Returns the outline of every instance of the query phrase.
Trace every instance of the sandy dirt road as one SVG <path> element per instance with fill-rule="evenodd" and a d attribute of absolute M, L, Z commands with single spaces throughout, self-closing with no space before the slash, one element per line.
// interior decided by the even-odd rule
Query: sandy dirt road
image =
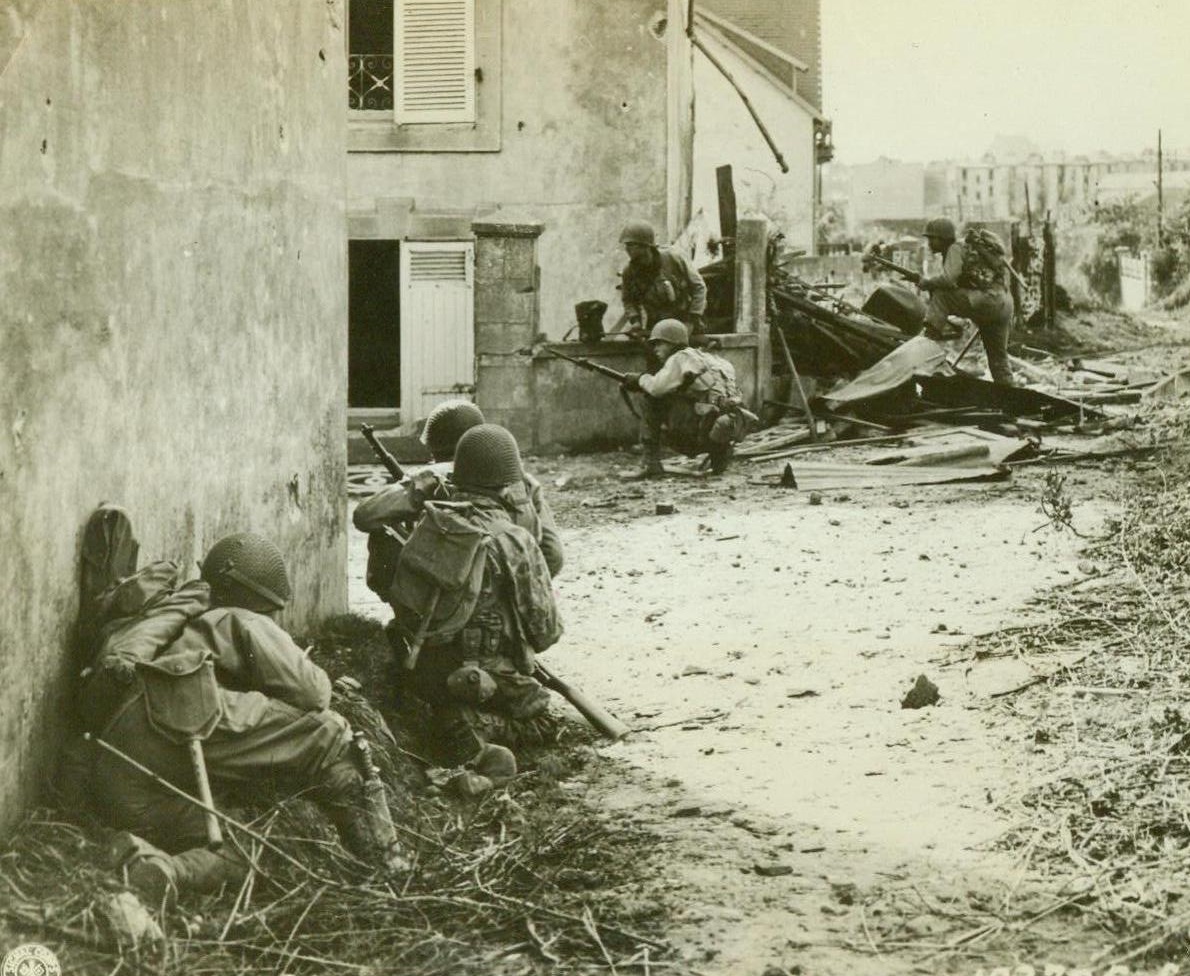
<path fill-rule="evenodd" d="M 824 973 L 939 971 L 921 959 L 934 930 L 949 926 L 932 910 L 882 920 L 876 902 L 888 885 L 914 888 L 927 903 L 1012 878 L 1014 864 L 991 845 L 1005 827 L 995 799 L 1035 772 L 1025 725 L 987 710 L 988 692 L 1015 679 L 970 668 L 971 638 L 1022 618 L 1037 592 L 1080 577 L 1077 539 L 1039 527 L 1039 477 L 992 483 L 823 493 L 821 505 L 809 504 L 808 493 L 749 486 L 745 467 L 709 490 L 698 481 L 678 480 L 621 491 L 586 459 L 540 463 L 537 470 L 555 487 L 568 561 L 556 584 L 568 630 L 548 659 L 636 729 L 626 741 L 602 747 L 573 789 L 612 819 L 639 827 L 658 840 L 645 855 L 647 885 L 614 896 L 654 901 L 667 919 L 663 933 L 690 972 L 734 974 L 796 971 Z M 929 676 L 942 691 L 939 705 L 912 711 L 899 704 L 920 673 Z M 353 589 L 362 612 L 388 613 L 363 595 L 357 539 Z M 901 939 L 917 948 L 903 959 L 874 951 Z M 676 504 L 672 515 L 653 514 L 661 499 Z M 585 507 L 608 497 L 616 500 L 607 509 Z"/>

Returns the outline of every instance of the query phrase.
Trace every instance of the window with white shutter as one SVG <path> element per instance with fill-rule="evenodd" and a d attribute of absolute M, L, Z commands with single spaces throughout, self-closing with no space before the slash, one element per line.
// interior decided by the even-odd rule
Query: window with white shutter
<path fill-rule="evenodd" d="M 395 7 L 394 69 L 395 95 L 394 113 L 397 124 L 438 123 L 476 122 L 475 35 L 475 0 L 397 0 Z"/>

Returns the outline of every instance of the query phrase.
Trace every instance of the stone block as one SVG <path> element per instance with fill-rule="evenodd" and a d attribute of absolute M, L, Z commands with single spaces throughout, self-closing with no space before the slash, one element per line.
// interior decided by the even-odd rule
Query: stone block
<path fill-rule="evenodd" d="M 535 278 L 536 252 L 536 240 L 529 238 L 505 239 L 504 246 L 504 256 L 505 260 L 504 271 L 506 278 L 515 282 L 519 285 L 532 284 Z"/>
<path fill-rule="evenodd" d="M 476 288 L 474 313 L 476 322 L 496 322 L 533 324 L 536 318 L 537 300 L 537 291 L 516 291 L 504 286 Z"/>
<path fill-rule="evenodd" d="M 504 252 L 503 241 L 491 238 L 479 238 L 476 243 L 475 284 L 477 289 L 486 286 L 496 284 L 504 280 Z"/>

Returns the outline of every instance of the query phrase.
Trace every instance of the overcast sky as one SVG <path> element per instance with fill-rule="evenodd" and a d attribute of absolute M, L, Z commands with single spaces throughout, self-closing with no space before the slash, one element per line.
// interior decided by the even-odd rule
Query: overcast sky
<path fill-rule="evenodd" d="M 1155 144 L 1158 126 L 1164 129 L 1164 147 L 1190 149 L 1190 0 L 822 0 L 825 114 L 833 120 L 837 162 L 864 163 L 882 156 L 907 160 L 980 157 L 998 133 L 1025 135 L 1045 151 L 1133 153 Z"/>

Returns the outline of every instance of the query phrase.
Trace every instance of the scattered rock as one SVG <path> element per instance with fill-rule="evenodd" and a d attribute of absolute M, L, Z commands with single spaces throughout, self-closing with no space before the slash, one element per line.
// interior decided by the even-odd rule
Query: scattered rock
<path fill-rule="evenodd" d="M 681 673 L 681 677 L 704 675 L 710 674 L 707 669 L 693 665 L 688 665 Z"/>
<path fill-rule="evenodd" d="M 1088 560 L 1080 560 L 1077 565 L 1079 571 L 1088 576 L 1097 575 L 1099 571 L 1097 566 L 1092 562 Z"/>
<path fill-rule="evenodd" d="M 823 500 L 822 495 L 817 492 L 810 492 L 808 501 L 810 505 L 821 505 Z"/>
<path fill-rule="evenodd" d="M 614 499 L 603 499 L 587 498 L 582 501 L 582 506 L 586 508 L 611 508 L 616 507 L 617 503 Z"/>
<path fill-rule="evenodd" d="M 791 865 L 776 863 L 759 864 L 759 863 L 754 865 L 754 869 L 755 873 L 763 877 L 776 877 L 790 875 L 794 872 Z"/>
<path fill-rule="evenodd" d="M 817 697 L 819 693 L 815 690 L 808 688 L 792 688 L 787 691 L 786 697 L 791 699 L 813 697 Z"/>
<path fill-rule="evenodd" d="M 937 623 L 931 631 L 931 633 L 947 633 L 949 630 L 948 625 L 944 623 Z"/>
<path fill-rule="evenodd" d="M 669 515 L 674 514 L 676 510 L 675 505 L 671 502 L 657 502 L 655 506 L 655 514 L 660 515 Z"/>
<path fill-rule="evenodd" d="M 901 708 L 915 709 L 936 704 L 940 699 L 939 688 L 924 675 L 919 675 L 913 687 L 906 696 L 902 699 Z"/>
<path fill-rule="evenodd" d="M 852 883 L 831 883 L 832 894 L 836 901 L 843 905 L 853 905 L 858 894 L 858 890 L 856 885 Z"/>
<path fill-rule="evenodd" d="M 677 806 L 671 813 L 670 816 L 676 818 L 686 818 L 700 816 L 702 812 L 702 808 L 700 804 L 692 803 L 688 803 Z"/>
<path fill-rule="evenodd" d="M 836 527 L 841 525 L 841 521 L 836 518 L 832 518 L 828 520 L 828 524 L 832 526 L 836 526 Z"/>
<path fill-rule="evenodd" d="M 153 915 L 131 891 L 121 891 L 98 902 L 98 907 L 109 927 L 115 941 L 119 947 L 133 950 L 153 948 L 164 944 L 164 934 Z"/>

